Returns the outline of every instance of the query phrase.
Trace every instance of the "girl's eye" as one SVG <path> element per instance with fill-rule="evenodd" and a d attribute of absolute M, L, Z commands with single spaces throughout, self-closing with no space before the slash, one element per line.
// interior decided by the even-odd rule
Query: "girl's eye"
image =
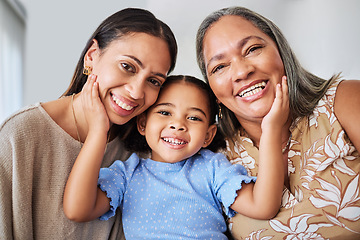
<path fill-rule="evenodd" d="M 148 82 L 149 82 L 153 85 L 157 87 L 161 87 L 162 85 L 161 81 L 160 81 L 156 79 L 152 79 L 154 78 L 148 80 Z"/>
<path fill-rule="evenodd" d="M 134 73 L 135 72 L 135 68 L 132 66 L 126 63 L 121 63 L 121 66 L 127 71 Z"/>
<path fill-rule="evenodd" d="M 202 119 L 198 117 L 192 116 L 187 118 L 190 120 L 195 121 L 202 121 Z"/>
<path fill-rule="evenodd" d="M 172 115 L 167 111 L 161 110 L 156 113 L 159 113 L 161 115 L 168 116 Z"/>

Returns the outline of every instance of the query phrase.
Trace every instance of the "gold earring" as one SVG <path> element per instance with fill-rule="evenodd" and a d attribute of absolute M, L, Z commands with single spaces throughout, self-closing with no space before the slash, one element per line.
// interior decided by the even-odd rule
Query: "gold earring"
<path fill-rule="evenodd" d="M 85 75 L 90 75 L 92 71 L 92 68 L 89 66 L 84 66 L 83 73 Z"/>
<path fill-rule="evenodd" d="M 221 106 L 219 103 L 219 111 L 218 115 L 221 120 L 223 116 L 222 113 Z"/>

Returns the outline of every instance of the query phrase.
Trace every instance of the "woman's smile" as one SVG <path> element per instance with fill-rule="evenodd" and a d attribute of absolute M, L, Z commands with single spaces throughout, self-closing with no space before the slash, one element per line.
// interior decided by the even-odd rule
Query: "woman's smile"
<path fill-rule="evenodd" d="M 236 16 L 225 16 L 211 26 L 204 38 L 204 57 L 209 83 L 219 101 L 232 111 L 238 119 L 257 119 L 266 115 L 270 110 L 275 97 L 276 86 L 284 75 L 284 66 L 276 45 L 271 38 L 257 28 L 252 24 L 243 18 Z"/>
<path fill-rule="evenodd" d="M 241 88 L 241 92 L 238 94 L 240 98 L 241 97 L 246 97 L 254 95 L 262 91 L 266 86 L 266 81 L 261 81 L 263 82 L 253 84 L 252 82 L 251 86 L 243 86 L 245 87 Z"/>
<path fill-rule="evenodd" d="M 120 107 L 125 110 L 129 111 L 133 109 L 136 106 L 134 105 L 132 106 L 127 104 L 123 101 L 122 101 L 114 95 L 112 95 L 112 98 L 115 103 Z"/>

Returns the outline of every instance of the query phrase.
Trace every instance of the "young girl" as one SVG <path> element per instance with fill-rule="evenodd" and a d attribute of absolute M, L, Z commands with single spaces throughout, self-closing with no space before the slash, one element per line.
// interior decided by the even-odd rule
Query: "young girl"
<path fill-rule="evenodd" d="M 109 168 L 99 169 L 106 144 L 107 125 L 105 123 L 106 118 L 101 111 L 89 109 L 89 127 L 89 134 L 72 170 L 65 189 L 64 200 L 64 209 L 67 217 L 75 221 L 87 221 L 100 217 L 103 221 L 115 215 L 116 208 L 121 207 L 125 235 L 127 239 L 153 238 L 164 239 L 225 239 L 226 224 L 222 214 L 223 208 L 228 216 L 233 216 L 237 212 L 254 218 L 267 219 L 273 217 L 278 211 L 281 200 L 282 186 L 284 179 L 283 171 L 276 171 L 282 163 L 281 152 L 281 127 L 287 118 L 288 104 L 286 78 L 282 82 L 282 90 L 279 84 L 276 93 L 276 99 L 272 108 L 263 122 L 263 133 L 260 146 L 261 170 L 255 183 L 255 178 L 247 176 L 245 168 L 240 165 L 232 165 L 223 154 L 203 149 L 208 147 L 215 151 L 224 143 L 221 138 L 217 138 L 212 142 L 217 132 L 215 118 L 218 110 L 216 100 L 207 84 L 193 77 L 187 76 L 172 76 L 167 78 L 155 104 L 137 118 L 137 127 L 140 134 L 144 136 L 151 152 L 151 158 L 143 159 L 134 154 L 125 162 L 117 161 Z M 133 150 L 142 146 L 140 139 L 133 139 L 128 143 Z M 92 79 L 93 92 L 93 100 L 96 104 L 97 85 Z"/>

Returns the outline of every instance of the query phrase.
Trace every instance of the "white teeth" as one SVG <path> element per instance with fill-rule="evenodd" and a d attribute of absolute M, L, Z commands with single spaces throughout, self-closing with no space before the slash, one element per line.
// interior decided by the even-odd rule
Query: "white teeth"
<path fill-rule="evenodd" d="M 129 111 L 129 110 L 133 109 L 133 107 L 129 105 L 128 105 L 125 103 L 121 101 L 113 95 L 112 94 L 112 98 L 115 103 L 120 107 L 124 109 Z"/>
<path fill-rule="evenodd" d="M 187 142 L 176 139 L 170 138 L 163 138 L 164 141 L 169 143 L 171 144 L 178 145 L 182 145 L 187 144 L 185 143 Z"/>
<path fill-rule="evenodd" d="M 239 95 L 241 97 L 247 97 L 255 94 L 259 92 L 263 89 L 265 88 L 266 84 L 266 82 L 260 82 L 262 83 L 258 83 L 242 91 Z"/>

